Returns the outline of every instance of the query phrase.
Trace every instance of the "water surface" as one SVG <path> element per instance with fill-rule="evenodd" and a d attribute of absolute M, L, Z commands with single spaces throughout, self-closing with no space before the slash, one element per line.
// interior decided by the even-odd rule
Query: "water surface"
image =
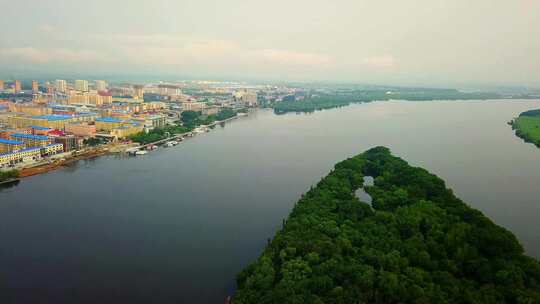
<path fill-rule="evenodd" d="M 108 156 L 81 162 L 72 167 L 23 180 L 18 186 L 0 191 L 0 297 L 4 303 L 221 303 L 233 287 L 234 276 L 247 264 L 256 258 L 303 192 L 327 173 L 335 163 L 377 145 L 385 145 L 414 165 L 422 166 L 442 177 L 458 196 L 516 234 L 529 254 L 540 257 L 540 226 L 536 224 L 540 214 L 540 149 L 517 138 L 506 122 L 525 110 L 540 107 L 540 101 L 450 101 L 446 102 L 378 102 L 307 114 L 274 115 L 271 111 L 262 110 L 169 149 L 163 149 L 137 158 Z"/>

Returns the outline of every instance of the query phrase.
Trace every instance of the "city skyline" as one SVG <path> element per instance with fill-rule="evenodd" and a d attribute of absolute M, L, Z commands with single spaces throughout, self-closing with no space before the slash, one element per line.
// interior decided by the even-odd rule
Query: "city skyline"
<path fill-rule="evenodd" d="M 403 3 L 344 1 L 333 3 L 318 1 L 276 2 L 265 4 L 236 1 L 221 3 L 184 1 L 179 3 L 168 1 L 134 1 L 128 5 L 118 2 L 95 1 L 80 11 L 81 2 L 56 0 L 45 3 L 29 0 L 3 5 L 6 13 L 0 24 L 12 30 L 0 33 L 0 68 L 4 78 L 35 78 L 56 75 L 63 78 L 104 79 L 128 76 L 135 78 L 215 79 L 346 82 L 377 84 L 443 86 L 484 85 L 509 85 L 540 86 L 540 44 L 530 33 L 540 27 L 540 3 L 528 0 L 499 3 L 488 1 L 418 1 Z M 30 18 L 18 18 L 23 10 Z"/>

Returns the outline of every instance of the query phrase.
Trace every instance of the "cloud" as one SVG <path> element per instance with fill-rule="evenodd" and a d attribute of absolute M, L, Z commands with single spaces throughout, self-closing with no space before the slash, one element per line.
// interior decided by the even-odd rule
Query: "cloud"
<path fill-rule="evenodd" d="M 102 53 L 91 50 L 80 50 L 64 48 L 42 48 L 44 49 L 24 47 L 25 48 L 0 48 L 0 57 L 6 62 L 12 61 L 15 62 L 31 63 L 35 64 L 56 63 L 61 62 L 72 63 L 83 62 L 88 63 L 111 62 L 111 58 Z"/>
<path fill-rule="evenodd" d="M 391 68 L 395 66 L 396 65 L 396 61 L 394 57 L 390 55 L 384 55 L 380 56 L 376 56 L 368 57 L 363 60 L 363 64 L 375 68 Z"/>
<path fill-rule="evenodd" d="M 275 63 L 287 64 L 312 66 L 317 65 L 322 66 L 326 66 L 332 63 L 332 61 L 330 57 L 323 55 L 311 53 L 297 52 L 283 50 L 271 49 L 265 49 L 260 52 L 260 55 L 265 59 Z"/>
<path fill-rule="evenodd" d="M 57 34 L 60 38 L 55 40 L 55 45 L 48 46 L 0 48 L 0 63 L 11 64 L 34 64 L 42 67 L 55 65 L 59 66 L 64 65 L 74 70 L 78 68 L 104 64 L 112 69 L 117 68 L 127 70 L 147 69 L 151 67 L 157 71 L 179 71 L 189 73 L 205 72 L 210 73 L 219 73 L 225 71 L 229 73 L 298 73 L 307 72 L 311 73 L 318 69 L 322 70 L 336 64 L 332 58 L 324 54 L 273 48 L 255 47 L 245 43 L 232 40 L 215 39 L 179 34 L 90 34 L 83 37 L 78 37 L 80 44 L 74 44 L 68 32 L 57 31 L 53 26 L 42 24 L 36 29 L 44 35 L 50 35 Z"/>

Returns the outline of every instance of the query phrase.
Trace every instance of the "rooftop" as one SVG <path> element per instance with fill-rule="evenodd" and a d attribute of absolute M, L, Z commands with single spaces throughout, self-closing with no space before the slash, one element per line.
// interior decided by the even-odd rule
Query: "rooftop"
<path fill-rule="evenodd" d="M 0 144 L 18 145 L 24 144 L 24 142 L 15 140 L 12 140 L 0 138 Z"/>
<path fill-rule="evenodd" d="M 38 150 L 42 149 L 39 147 L 29 147 L 31 148 L 27 148 L 17 151 L 20 152 L 25 152 Z M 15 153 L 17 153 L 16 151 Z"/>
<path fill-rule="evenodd" d="M 33 129 L 38 130 L 49 130 L 52 128 L 37 126 L 29 126 Z"/>
<path fill-rule="evenodd" d="M 39 140 L 46 140 L 50 138 L 48 136 L 34 135 L 29 134 L 15 133 L 16 134 L 11 134 L 11 137 L 17 138 L 21 138 Z"/>
<path fill-rule="evenodd" d="M 66 120 L 71 118 L 71 116 L 67 115 L 62 115 L 55 114 L 51 115 L 46 115 L 34 116 L 31 118 L 41 119 L 45 119 L 51 121 Z"/>
<path fill-rule="evenodd" d="M 77 116 L 93 116 L 98 114 L 94 112 L 93 112 L 80 112 L 75 115 Z"/>
<path fill-rule="evenodd" d="M 103 117 L 96 119 L 96 121 L 101 122 L 115 123 L 119 123 L 122 122 L 121 120 L 116 118 L 110 117 Z"/>

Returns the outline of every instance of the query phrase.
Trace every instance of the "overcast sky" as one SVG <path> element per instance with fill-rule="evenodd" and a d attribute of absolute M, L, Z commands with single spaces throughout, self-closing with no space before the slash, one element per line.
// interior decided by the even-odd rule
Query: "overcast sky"
<path fill-rule="evenodd" d="M 518 84 L 540 86 L 540 1 L 536 0 L 377 0 L 214 0 L 16 0 L 0 0 L 0 74 L 5 77 L 29 74 L 94 75 L 130 74 L 159 76 L 164 75 L 211 79 L 243 79 L 307 81 L 340 81 L 366 83 L 419 85 Z"/>

